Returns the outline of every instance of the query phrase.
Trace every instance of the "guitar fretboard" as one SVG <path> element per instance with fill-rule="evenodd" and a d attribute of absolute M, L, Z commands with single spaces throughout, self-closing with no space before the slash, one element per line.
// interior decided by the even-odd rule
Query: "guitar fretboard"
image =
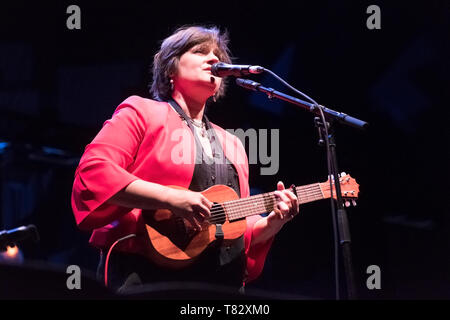
<path fill-rule="evenodd" d="M 265 193 L 256 195 L 246 198 L 225 202 L 222 204 L 224 209 L 227 214 L 229 221 L 237 220 L 248 216 L 260 214 L 272 211 L 277 201 L 277 199 L 273 191 L 268 193 Z M 302 204 L 319 200 L 324 199 L 319 183 L 312 184 L 298 187 L 296 189 L 299 203 Z"/>

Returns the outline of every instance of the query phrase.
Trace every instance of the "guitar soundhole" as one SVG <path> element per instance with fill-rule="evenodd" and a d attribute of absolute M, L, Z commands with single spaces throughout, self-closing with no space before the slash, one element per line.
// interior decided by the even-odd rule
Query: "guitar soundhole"
<path fill-rule="evenodd" d="M 186 220 L 180 217 L 176 217 L 175 219 L 176 223 L 176 232 L 173 233 L 170 237 L 171 241 L 178 247 L 184 250 L 190 242 L 195 234 L 195 233 L 192 228 L 186 225 Z"/>
<path fill-rule="evenodd" d="M 224 209 L 221 204 L 215 203 L 214 203 L 210 211 L 211 213 L 210 223 L 213 224 L 224 224 L 226 220 L 226 215 Z"/>

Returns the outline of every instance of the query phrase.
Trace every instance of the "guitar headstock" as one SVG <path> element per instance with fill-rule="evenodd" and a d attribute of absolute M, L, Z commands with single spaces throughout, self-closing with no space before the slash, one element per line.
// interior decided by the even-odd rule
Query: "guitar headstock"
<path fill-rule="evenodd" d="M 339 175 L 340 179 L 341 195 L 347 207 L 350 206 L 350 200 L 355 207 L 357 202 L 355 201 L 358 197 L 359 193 L 359 185 L 354 178 L 344 172 Z M 327 181 L 319 184 L 324 198 L 331 198 L 330 181 L 330 177 Z M 333 188 L 333 198 L 336 199 L 336 191 L 334 185 L 334 179 L 331 179 Z"/>

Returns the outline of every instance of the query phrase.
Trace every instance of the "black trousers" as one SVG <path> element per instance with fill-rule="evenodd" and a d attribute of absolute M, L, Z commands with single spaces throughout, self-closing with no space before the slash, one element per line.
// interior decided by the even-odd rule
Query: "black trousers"
<path fill-rule="evenodd" d="M 210 248 L 203 253 L 201 258 L 190 266 L 180 270 L 175 270 L 159 267 L 145 257 L 140 255 L 120 252 L 113 250 L 110 255 L 108 265 L 107 284 L 110 288 L 119 293 L 135 292 L 141 288 L 143 290 L 160 290 L 161 295 L 164 291 L 169 299 L 170 297 L 169 291 L 176 293 L 178 286 L 180 290 L 191 290 L 192 294 L 199 293 L 203 294 L 207 291 L 214 291 L 215 287 L 222 294 L 244 294 L 243 279 L 243 270 L 245 270 L 245 259 L 243 255 L 225 265 L 221 265 L 214 248 Z M 100 259 L 97 271 L 97 279 L 103 283 L 105 275 L 106 252 L 100 252 Z M 156 295 L 157 291 L 152 293 Z"/>

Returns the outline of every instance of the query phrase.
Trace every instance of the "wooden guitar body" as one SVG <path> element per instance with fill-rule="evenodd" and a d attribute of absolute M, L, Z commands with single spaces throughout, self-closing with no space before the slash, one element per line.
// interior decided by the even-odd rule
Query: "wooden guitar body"
<path fill-rule="evenodd" d="M 187 220 L 175 217 L 170 211 L 165 209 L 155 211 L 151 218 L 146 220 L 146 228 L 152 246 L 152 250 L 151 254 L 154 261 L 161 266 L 173 268 L 181 268 L 187 266 L 194 261 L 207 246 L 216 239 L 216 224 L 205 223 L 202 227 L 202 231 L 195 232 Z M 246 229 L 246 220 L 244 218 L 231 222 L 224 216 L 224 220 L 220 220 L 225 211 L 219 209 L 221 203 L 228 201 L 239 199 L 235 191 L 229 187 L 224 185 L 215 185 L 201 192 L 208 200 L 217 203 L 212 210 L 212 217 L 216 216 L 216 218 L 221 224 L 224 244 L 243 235 Z M 177 186 L 171 186 L 169 187 L 187 190 Z"/>

